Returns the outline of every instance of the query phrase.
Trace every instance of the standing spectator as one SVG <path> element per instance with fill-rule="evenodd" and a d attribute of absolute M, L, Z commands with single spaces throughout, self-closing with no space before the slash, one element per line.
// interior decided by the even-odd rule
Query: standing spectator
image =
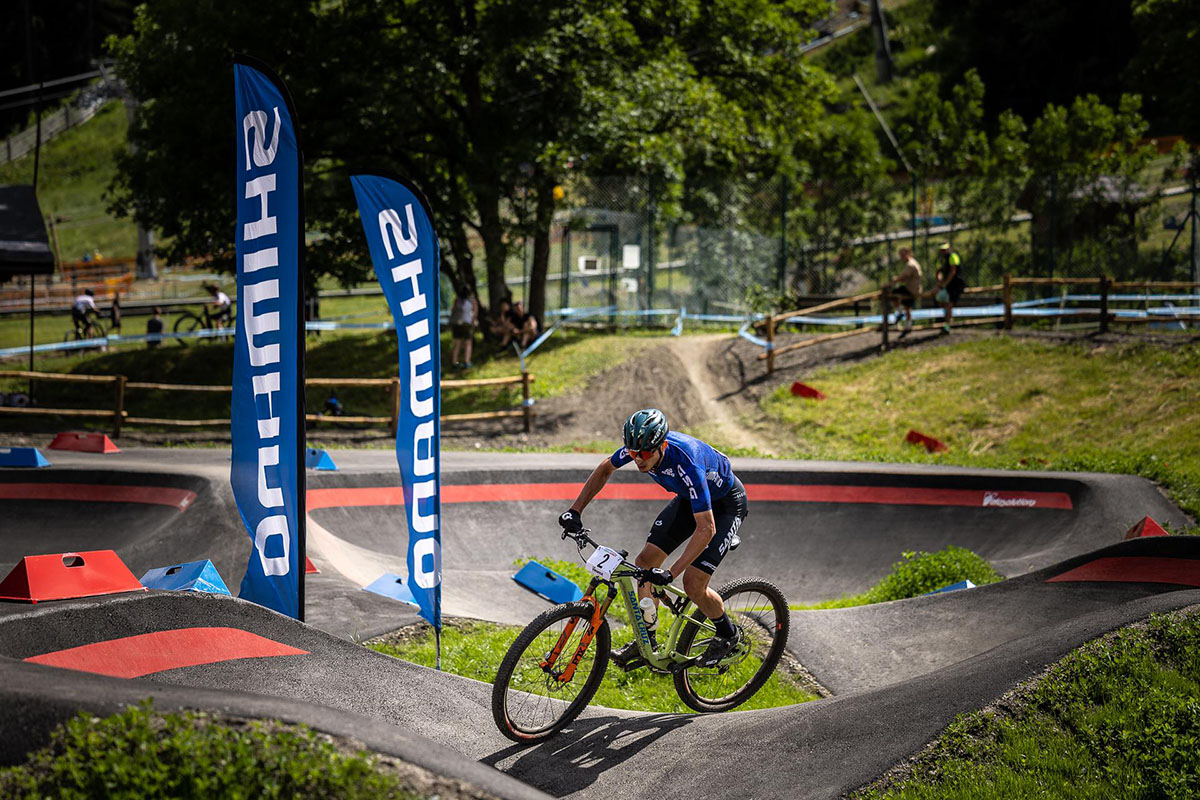
<path fill-rule="evenodd" d="M 948 242 L 944 242 L 939 248 L 937 259 L 937 290 L 934 298 L 945 308 L 945 320 L 942 330 L 942 334 L 949 334 L 952 321 L 953 308 L 965 288 L 965 282 L 961 275 L 961 259 Z"/>
<path fill-rule="evenodd" d="M 162 318 L 162 308 L 157 306 L 153 308 L 153 315 L 146 323 L 147 345 L 148 348 L 157 348 L 161 343 L 161 336 L 164 329 L 164 322 Z"/>
<path fill-rule="evenodd" d="M 110 322 L 110 332 L 119 331 L 121 327 L 121 312 L 119 296 L 119 292 L 114 294 L 112 303 L 109 314 Z"/>
<path fill-rule="evenodd" d="M 522 303 L 519 301 L 514 303 L 509 314 L 514 336 L 519 337 L 519 344 L 522 351 L 538 336 L 538 324 L 536 318 L 524 311 Z"/>
<path fill-rule="evenodd" d="M 904 262 L 903 270 L 888 283 L 888 286 L 899 286 L 892 295 L 894 304 L 904 307 L 905 321 L 900 337 L 904 337 L 911 331 L 913 323 L 912 312 L 917 299 L 921 294 L 922 270 L 909 247 L 901 247 L 898 251 L 899 258 Z"/>
<path fill-rule="evenodd" d="M 453 367 L 467 369 L 472 368 L 473 337 L 478 315 L 478 304 L 467 287 L 463 286 L 456 290 L 456 297 L 450 313 L 450 320 L 453 342 L 452 353 Z"/>

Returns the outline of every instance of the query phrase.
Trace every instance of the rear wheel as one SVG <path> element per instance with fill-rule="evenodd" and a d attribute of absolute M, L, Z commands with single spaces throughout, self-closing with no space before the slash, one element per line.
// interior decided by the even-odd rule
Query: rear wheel
<path fill-rule="evenodd" d="M 729 620 L 741 631 L 742 641 L 738 648 L 716 668 L 687 667 L 674 673 L 675 690 L 686 705 L 700 712 L 729 711 L 752 697 L 772 674 L 786 646 L 790 623 L 790 613 L 783 593 L 773 584 L 763 579 L 747 578 L 733 581 L 719 589 Z M 678 651 L 692 657 L 698 657 L 705 651 L 712 635 L 708 630 L 690 624 L 681 635 L 677 647 Z M 703 613 L 697 609 L 692 616 L 692 620 L 705 621 Z"/>
<path fill-rule="evenodd" d="M 204 329 L 204 322 L 200 317 L 190 312 L 184 312 L 176 321 L 173 327 L 174 333 L 180 333 L 187 334 Z M 188 342 L 186 338 L 176 338 L 176 341 L 182 346 L 186 346 Z"/>
<path fill-rule="evenodd" d="M 593 638 L 577 664 L 570 680 L 561 680 L 585 634 L 591 630 L 592 604 L 585 600 L 556 606 L 540 614 L 519 634 L 502 661 L 493 685 L 492 710 L 496 725 L 506 737 L 521 743 L 536 743 L 552 736 L 578 716 L 595 694 L 607 668 L 612 636 L 607 621 L 602 621 Z M 553 666 L 541 666 L 561 638 L 565 639 Z"/>

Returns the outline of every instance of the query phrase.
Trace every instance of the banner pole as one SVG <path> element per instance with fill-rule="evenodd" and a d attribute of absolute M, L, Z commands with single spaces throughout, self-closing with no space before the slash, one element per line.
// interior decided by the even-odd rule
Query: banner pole
<path fill-rule="evenodd" d="M 434 627 L 435 635 L 435 666 L 438 671 L 442 670 L 441 663 L 440 634 L 440 628 L 436 626 Z"/>

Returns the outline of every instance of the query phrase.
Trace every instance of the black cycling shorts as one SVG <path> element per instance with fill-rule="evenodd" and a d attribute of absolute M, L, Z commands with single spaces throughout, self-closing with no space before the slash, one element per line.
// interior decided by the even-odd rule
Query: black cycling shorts
<path fill-rule="evenodd" d="M 729 493 L 713 503 L 715 532 L 707 547 L 693 562 L 693 566 L 710 575 L 714 572 L 726 553 L 743 520 L 748 514 L 748 505 L 745 488 L 735 475 Z M 689 503 L 676 495 L 661 511 L 651 529 L 647 541 L 669 554 L 690 538 L 696 529 L 695 517 Z"/>

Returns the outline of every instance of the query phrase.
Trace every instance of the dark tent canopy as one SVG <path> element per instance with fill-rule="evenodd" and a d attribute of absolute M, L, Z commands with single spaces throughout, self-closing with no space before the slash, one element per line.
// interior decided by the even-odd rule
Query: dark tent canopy
<path fill-rule="evenodd" d="M 0 186 L 0 284 L 17 275 L 49 275 L 54 273 L 54 258 L 48 240 L 44 221 L 33 186 L 25 185 Z"/>

